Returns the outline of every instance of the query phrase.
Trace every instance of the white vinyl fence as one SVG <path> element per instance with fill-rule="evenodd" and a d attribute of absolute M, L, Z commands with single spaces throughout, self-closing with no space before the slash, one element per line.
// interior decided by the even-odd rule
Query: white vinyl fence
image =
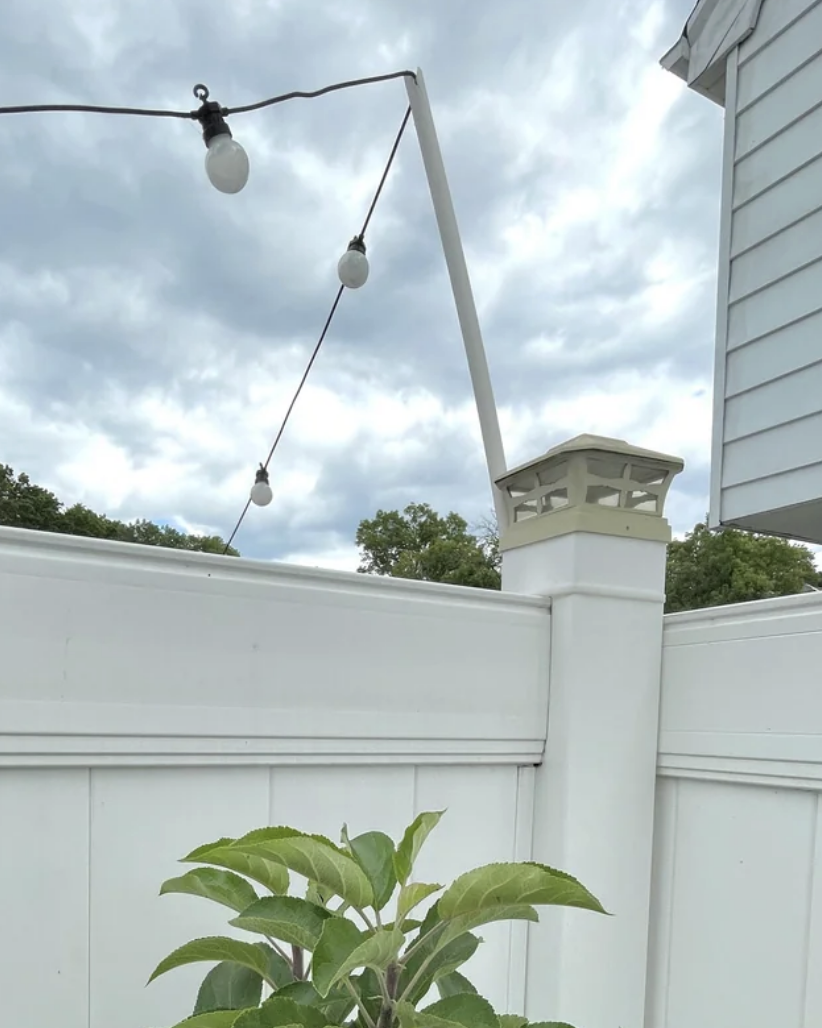
<path fill-rule="evenodd" d="M 268 824 L 290 824 L 336 837 L 343 820 L 357 833 L 379 827 L 396 837 L 420 810 L 448 808 L 419 861 L 421 879 L 445 881 L 477 863 L 537 857 L 578 874 L 616 916 L 547 911 L 544 926 L 490 925 L 469 972 L 499 1010 L 572 1020 L 580 1028 L 643 1028 L 665 1028 L 820 1028 L 822 1020 L 822 845 L 822 596 L 812 595 L 666 617 L 661 629 L 661 595 L 653 591 L 665 557 L 634 540 L 572 539 L 544 565 L 567 583 L 554 587 L 554 609 L 543 599 L 276 566 L 0 529 L 0 915 L 4 944 L 0 970 L 3 1024 L 23 1028 L 160 1028 L 186 1016 L 205 968 L 180 970 L 143 987 L 157 962 L 183 940 L 226 930 L 221 909 L 190 897 L 156 895 L 161 881 L 180 872 L 176 860 L 198 844 Z M 617 979 L 609 966 L 630 948 Z M 658 791 L 654 824 L 650 817 L 654 774 Z"/>
<path fill-rule="evenodd" d="M 182 872 L 177 860 L 200 843 L 268 824 L 287 824 L 337 837 L 343 820 L 355 833 L 378 828 L 396 837 L 421 810 L 448 808 L 442 824 L 425 845 L 419 864 L 421 880 L 446 881 L 477 863 L 530 858 L 534 765 L 542 759 L 548 703 L 549 604 L 538 599 L 317 571 L 0 529 L 0 921 L 4 948 L 0 968 L 3 1023 L 11 1028 L 146 1028 L 169 1025 L 189 1014 L 206 966 L 175 971 L 145 989 L 146 978 L 161 958 L 190 937 L 224 933 L 229 912 L 195 897 L 157 896 L 161 881 Z M 499 1009 L 521 1011 L 524 1003 L 525 934 L 521 925 L 490 926 L 470 970 Z"/>
<path fill-rule="evenodd" d="M 822 822 L 819 815 L 822 786 L 822 594 L 804 596 L 670 616 L 665 619 L 649 988 L 646 1028 L 817 1028 L 822 1022 Z"/>

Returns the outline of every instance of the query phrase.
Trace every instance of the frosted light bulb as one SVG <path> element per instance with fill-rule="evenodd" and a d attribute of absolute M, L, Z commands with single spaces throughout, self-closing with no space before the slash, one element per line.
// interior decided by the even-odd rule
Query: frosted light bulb
<path fill-rule="evenodd" d="M 349 245 L 347 250 L 340 259 L 338 263 L 338 276 L 342 285 L 350 289 L 357 289 L 362 287 L 367 281 L 369 274 L 369 263 L 367 258 L 365 245 L 361 237 L 355 237 Z"/>
<path fill-rule="evenodd" d="M 218 190 L 227 194 L 237 193 L 243 189 L 249 178 L 249 160 L 246 152 L 242 146 L 234 140 L 228 132 L 223 132 L 210 139 L 205 159 L 205 169 L 211 184 Z"/>
<path fill-rule="evenodd" d="M 250 494 L 251 502 L 258 506 L 263 507 L 269 505 L 272 501 L 274 495 L 269 483 L 269 477 L 267 472 L 262 464 L 256 473 L 255 482 L 251 489 Z"/>

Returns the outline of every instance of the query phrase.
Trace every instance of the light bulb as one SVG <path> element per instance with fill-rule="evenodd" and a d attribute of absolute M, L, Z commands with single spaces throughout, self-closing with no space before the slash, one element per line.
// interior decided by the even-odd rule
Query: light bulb
<path fill-rule="evenodd" d="M 355 237 L 349 245 L 347 250 L 340 259 L 338 263 L 338 276 L 342 285 L 350 289 L 357 289 L 362 287 L 367 281 L 369 274 L 369 264 L 365 250 L 365 245 L 361 237 Z"/>
<path fill-rule="evenodd" d="M 216 189 L 227 194 L 237 193 L 243 189 L 249 178 L 249 159 L 243 147 L 225 131 L 210 139 L 205 159 L 205 167 L 208 178 Z"/>
<path fill-rule="evenodd" d="M 262 464 L 256 473 L 255 482 L 250 491 L 250 500 L 257 506 L 263 507 L 268 505 L 272 502 L 273 496 L 273 492 L 270 486 L 268 474 L 264 466 Z"/>

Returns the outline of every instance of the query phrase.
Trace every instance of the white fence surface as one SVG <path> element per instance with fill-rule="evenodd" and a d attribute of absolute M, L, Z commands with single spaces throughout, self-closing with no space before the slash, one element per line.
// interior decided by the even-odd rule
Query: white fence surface
<path fill-rule="evenodd" d="M 177 945 L 197 935 L 224 934 L 228 911 L 192 897 L 158 896 L 160 882 L 181 872 L 177 860 L 198 844 L 268 824 L 287 824 L 336 837 L 344 820 L 355 833 L 378 828 L 396 837 L 420 810 L 449 808 L 419 859 L 420 879 L 446 881 L 472 865 L 531 857 L 534 764 L 542 759 L 547 715 L 550 613 L 544 600 L 43 535 L 0 528 L 0 917 L 4 942 L 0 979 L 4 1025 L 20 1028 L 146 1028 L 169 1025 L 189 1014 L 206 966 L 179 970 L 143 988 L 156 963 Z M 526 937 L 521 925 L 489 927 L 471 970 L 499 1010 L 523 1010 Z"/>
<path fill-rule="evenodd" d="M 421 879 L 446 881 L 471 866 L 496 860 L 532 859 L 548 825 L 588 841 L 570 865 L 618 916 L 604 921 L 570 910 L 558 943 L 530 972 L 547 981 L 558 966 L 579 976 L 581 992 L 544 989 L 531 1018 L 557 1016 L 553 995 L 577 1009 L 597 982 L 596 962 L 577 949 L 601 952 L 617 928 L 645 966 L 645 934 L 623 913 L 607 882 L 621 883 L 622 897 L 643 891 L 632 877 L 639 837 L 601 838 L 601 824 L 630 824 L 636 794 L 618 786 L 631 753 L 656 726 L 638 709 L 616 718 L 612 691 L 625 695 L 660 637 L 647 617 L 649 590 L 617 591 L 606 584 L 596 593 L 591 640 L 643 626 L 629 638 L 631 659 L 610 660 L 620 638 L 601 643 L 611 676 L 587 676 L 592 652 L 575 656 L 564 635 L 576 632 L 590 582 L 571 583 L 552 617 L 548 600 L 292 568 L 0 529 L 0 915 L 5 943 L 0 978 L 4 1025 L 29 1028 L 160 1028 L 187 1016 L 205 967 L 181 970 L 143 987 L 156 962 L 191 936 L 224 933 L 228 913 L 193 897 L 156 895 L 161 881 L 181 872 L 176 860 L 200 843 L 279 822 L 336 836 L 344 820 L 355 833 L 378 828 L 397 836 L 421 809 L 449 809 L 419 861 Z M 822 843 L 822 596 L 811 595 L 665 618 L 653 870 L 650 934 L 645 1028 L 819 1028 L 822 1021 Z M 528 929 L 520 924 L 490 926 L 469 972 L 499 1010 L 525 1011 Z M 580 743 L 579 732 L 607 741 L 607 731 L 633 733 L 633 743 L 605 758 Z M 569 809 L 545 808 L 546 774 L 577 785 Z M 554 640 L 553 750 L 545 758 L 551 626 L 565 634 Z M 636 1028 L 610 1019 L 606 996 L 596 1023 L 578 1028 Z M 577 710 L 562 676 L 594 699 Z M 622 811 L 623 820 L 602 818 L 601 797 Z M 625 560 L 636 552 L 619 541 Z"/>
<path fill-rule="evenodd" d="M 647 1028 L 816 1028 L 822 1024 L 822 825 L 819 814 L 822 785 L 822 596 L 817 594 L 666 617 L 662 688 Z"/>

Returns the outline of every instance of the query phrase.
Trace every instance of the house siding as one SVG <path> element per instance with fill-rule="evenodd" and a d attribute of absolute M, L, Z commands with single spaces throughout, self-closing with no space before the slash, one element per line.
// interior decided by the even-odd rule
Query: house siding
<path fill-rule="evenodd" d="M 724 237 L 721 244 L 718 308 L 716 442 L 711 522 L 743 524 L 763 511 L 819 499 L 822 474 L 822 0 L 764 0 L 754 33 L 729 57 L 725 154 Z"/>

